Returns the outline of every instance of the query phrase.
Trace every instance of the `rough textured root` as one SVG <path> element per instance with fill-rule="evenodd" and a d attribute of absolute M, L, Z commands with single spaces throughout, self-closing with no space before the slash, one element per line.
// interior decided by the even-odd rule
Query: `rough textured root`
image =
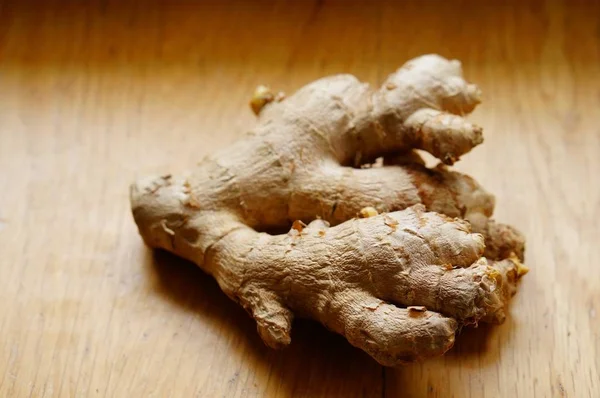
<path fill-rule="evenodd" d="M 520 261 L 524 261 L 525 247 L 525 239 L 521 232 L 509 225 L 498 223 L 491 219 L 495 203 L 494 197 L 469 176 L 453 171 L 441 166 L 431 169 L 427 169 L 421 156 L 416 151 L 413 150 L 387 157 L 383 161 L 386 166 L 400 166 L 414 177 L 414 184 L 418 189 L 420 201 L 426 205 L 428 210 L 466 219 L 471 223 L 473 231 L 482 234 L 485 238 L 485 249 L 484 256 L 490 259 L 497 260 L 509 258 L 514 253 Z M 403 204 L 399 203 L 394 206 L 389 206 L 391 210 L 400 210 Z"/>
<path fill-rule="evenodd" d="M 455 318 L 464 323 L 474 323 L 486 317 L 496 319 L 495 313 L 506 304 L 498 293 L 504 291 L 503 279 L 492 273 L 485 260 L 479 257 L 484 249 L 481 235 L 469 233 L 465 221 L 449 219 L 437 213 L 427 212 L 421 204 L 403 211 L 352 220 L 330 228 L 325 220 L 316 220 L 307 225 L 301 222 L 295 223 L 288 234 L 273 236 L 257 232 L 232 219 L 224 218 L 219 221 L 220 229 L 200 262 L 196 256 L 197 248 L 205 242 L 190 238 L 186 231 L 198 223 L 190 209 L 182 204 L 177 208 L 167 208 L 172 214 L 155 214 L 153 219 L 141 208 L 148 198 L 173 195 L 173 186 L 169 185 L 150 193 L 141 193 L 139 188 L 132 192 L 136 220 L 145 239 L 154 246 L 173 251 L 192 260 L 217 279 L 222 289 L 231 297 L 242 304 L 256 320 L 259 333 L 267 345 L 276 349 L 290 343 L 292 312 L 320 321 L 332 329 L 345 335 L 352 344 L 362 348 L 383 364 L 391 365 L 442 353 L 451 347 L 457 322 L 447 317 Z M 155 234 L 160 231 L 168 239 L 154 239 L 146 234 Z M 385 300 L 405 305 L 409 309 L 401 309 L 389 304 Z M 445 316 L 425 310 L 435 309 Z"/>
<path fill-rule="evenodd" d="M 431 55 L 414 59 L 392 74 L 378 91 L 345 74 L 314 81 L 286 99 L 261 86 L 250 103 L 260 119 L 256 128 L 244 139 L 200 162 L 194 170 L 182 176 L 165 175 L 145 178 L 132 185 L 130 193 L 134 219 L 145 242 L 152 247 L 165 249 L 192 261 L 214 277 L 223 291 L 243 306 L 256 321 L 258 332 L 267 345 L 276 349 L 290 344 L 293 316 L 317 319 L 387 366 L 441 354 L 451 347 L 457 325 L 483 321 L 500 322 L 505 316 L 507 302 L 515 289 L 516 281 L 526 270 L 513 253 L 522 258 L 524 241 L 520 234 L 510 227 L 490 221 L 495 200 L 471 178 L 441 166 L 428 170 L 410 150 L 423 148 L 449 164 L 481 142 L 481 129 L 462 119 L 479 101 L 479 89 L 463 80 L 460 63 Z M 397 165 L 356 169 L 347 166 L 368 163 L 381 155 L 406 154 L 396 159 Z M 290 228 L 287 233 L 272 236 L 259 230 Z"/>
<path fill-rule="evenodd" d="M 507 307 L 510 298 L 516 294 L 518 280 L 530 270 L 523 265 L 517 256 L 513 254 L 511 257 L 498 261 L 491 261 L 490 264 L 496 278 L 501 278 L 501 280 L 498 284 L 499 288 L 497 292 L 502 304 L 496 311 L 488 311 L 481 321 L 492 323 L 501 323 L 506 319 Z"/>
<path fill-rule="evenodd" d="M 484 227 L 473 228 L 476 232 L 480 232 L 486 236 L 486 249 L 485 254 L 487 258 L 498 259 L 510 258 L 512 254 L 515 254 L 520 261 L 524 261 L 525 245 L 525 241 L 523 235 L 515 228 L 509 225 L 498 223 L 490 219 Z"/>
<path fill-rule="evenodd" d="M 239 300 L 243 307 L 247 310 L 257 323 L 257 330 L 264 343 L 272 348 L 278 349 L 290 344 L 291 340 L 291 331 L 293 314 L 272 291 L 261 289 L 254 289 L 251 287 L 238 293 Z"/>
<path fill-rule="evenodd" d="M 298 188 L 290 196 L 288 213 L 290 218 L 303 220 L 307 222 L 316 217 L 321 217 L 334 225 L 356 216 L 361 216 L 362 209 L 371 208 L 378 213 L 401 210 L 418 203 L 426 206 L 427 210 L 434 211 L 453 217 L 464 218 L 472 224 L 474 231 L 483 234 L 486 240 L 485 256 L 493 260 L 507 258 L 514 251 L 522 260 L 524 253 L 524 238 L 515 228 L 502 224 L 498 224 L 491 220 L 495 198 L 469 176 L 440 167 L 430 169 L 416 162 L 415 154 L 409 158 L 396 159 L 403 166 L 392 166 L 358 169 L 327 164 L 322 166 L 318 172 L 297 176 Z"/>
<path fill-rule="evenodd" d="M 422 307 L 399 308 L 395 306 L 384 302 L 362 291 L 351 290 L 339 294 L 334 300 L 332 313 L 337 315 L 323 321 L 331 329 L 339 333 L 344 334 L 351 344 L 364 350 L 380 363 L 386 366 L 392 366 L 429 357 L 441 355 L 453 346 L 458 322 L 434 312 L 428 311 Z"/>
<path fill-rule="evenodd" d="M 312 130 L 321 134 L 330 142 L 334 157 L 343 164 L 359 165 L 382 155 L 416 148 L 436 152 L 432 155 L 449 164 L 482 142 L 480 129 L 463 120 L 462 116 L 470 113 L 480 101 L 480 89 L 462 79 L 462 71 L 459 61 L 450 61 L 435 55 L 427 55 L 412 60 L 390 75 L 380 89 L 374 90 L 351 75 L 338 75 L 318 80 L 304 87 L 293 95 L 280 102 L 272 102 L 262 108 L 260 115 L 261 125 L 267 125 L 283 120 L 277 127 L 296 128 L 306 123 L 304 130 Z M 456 114 L 444 116 L 443 111 Z"/>
<path fill-rule="evenodd" d="M 418 182 L 415 183 L 418 187 L 421 200 L 430 211 L 436 211 L 450 216 L 464 218 L 470 223 L 474 232 L 481 233 L 485 238 L 485 257 L 496 260 L 509 258 L 513 252 L 523 261 L 525 242 L 524 236 L 515 228 L 504 224 L 497 223 L 491 219 L 496 199 L 472 178 L 466 175 L 450 170 L 443 166 L 439 166 L 431 170 L 425 170 L 422 166 L 414 165 L 409 167 Z"/>
<path fill-rule="evenodd" d="M 421 109 L 410 116 L 405 123 L 407 127 L 415 132 L 420 138 L 419 148 L 427 151 L 440 159 L 447 164 L 453 164 L 461 154 L 468 152 L 470 149 L 483 142 L 482 132 L 481 128 L 468 122 L 461 117 L 433 109 Z"/>

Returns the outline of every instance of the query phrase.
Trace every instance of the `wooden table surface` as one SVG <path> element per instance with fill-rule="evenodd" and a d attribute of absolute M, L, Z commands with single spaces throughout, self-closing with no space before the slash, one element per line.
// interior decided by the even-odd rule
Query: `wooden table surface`
<path fill-rule="evenodd" d="M 262 1 L 244 2 L 94 1 L 0 2 L 0 397 L 250 397 L 254 396 L 407 397 L 600 397 L 600 6 L 598 2 L 565 2 L 450 2 Z M 510 318 L 502 326 L 463 330 L 454 349 L 442 358 L 394 369 L 385 369 L 338 336 L 309 321 L 296 322 L 291 348 L 275 352 L 263 346 L 248 315 L 221 292 L 214 281 L 190 264 L 163 253 L 153 253 L 143 245 L 130 214 L 127 185 L 137 177 L 154 172 L 183 169 L 249 130 L 254 118 L 246 105 L 253 88 L 262 83 L 289 92 L 320 76 L 346 71 L 375 84 L 409 58 L 431 51 L 462 60 L 467 78 L 482 87 L 485 102 L 470 118 L 484 127 L 485 141 L 455 167 L 471 174 L 497 196 L 497 219 L 517 226 L 527 235 L 527 264 L 531 269 L 512 305 Z"/>

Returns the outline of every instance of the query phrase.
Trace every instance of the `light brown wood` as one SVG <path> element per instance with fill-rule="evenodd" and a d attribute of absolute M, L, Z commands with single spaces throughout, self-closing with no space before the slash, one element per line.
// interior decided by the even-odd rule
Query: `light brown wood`
<path fill-rule="evenodd" d="M 0 3 L 0 397 L 143 397 L 351 396 L 464 397 L 600 397 L 600 22 L 599 2 L 565 2 L 364 2 L 171 2 L 85 1 Z M 246 102 L 255 86 L 263 83 L 289 92 L 320 76 L 346 71 L 375 84 L 408 58 L 431 51 L 462 60 L 468 78 L 482 87 L 486 100 L 471 118 L 485 128 L 485 143 L 457 165 L 497 195 L 497 219 L 519 226 L 528 237 L 527 264 L 531 269 L 512 305 L 510 320 L 498 327 L 463 330 L 456 346 L 446 357 L 386 371 L 339 337 L 310 322 L 296 322 L 291 348 L 280 352 L 268 350 L 261 342 L 249 317 L 221 293 L 214 281 L 189 264 L 165 254 L 153 254 L 143 246 L 130 215 L 127 185 L 138 176 L 157 171 L 182 169 L 244 133 L 254 120 Z"/>

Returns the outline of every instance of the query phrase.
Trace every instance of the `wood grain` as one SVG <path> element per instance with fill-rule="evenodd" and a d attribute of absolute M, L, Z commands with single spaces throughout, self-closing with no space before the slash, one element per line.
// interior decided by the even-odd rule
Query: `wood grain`
<path fill-rule="evenodd" d="M 509 397 L 600 397 L 600 38 L 600 3 L 591 1 L 565 2 L 446 2 L 266 1 L 246 2 L 92 1 L 2 2 L 0 10 L 0 397 L 192 397 L 304 396 Z M 455 348 L 443 358 L 395 369 L 383 369 L 343 339 L 310 322 L 296 322 L 291 348 L 277 353 L 264 347 L 247 315 L 221 293 L 214 281 L 189 264 L 163 253 L 152 253 L 143 246 L 130 215 L 127 188 L 136 177 L 157 171 L 182 169 L 246 132 L 253 121 L 246 102 L 255 85 L 264 83 L 289 92 L 322 75 L 346 71 L 375 84 L 409 58 L 430 51 L 462 60 L 468 78 L 483 87 L 485 102 L 471 118 L 485 128 L 485 143 L 457 165 L 497 195 L 497 219 L 519 226 L 528 237 L 527 262 L 531 269 L 513 303 L 510 318 L 503 326 L 463 331 Z"/>

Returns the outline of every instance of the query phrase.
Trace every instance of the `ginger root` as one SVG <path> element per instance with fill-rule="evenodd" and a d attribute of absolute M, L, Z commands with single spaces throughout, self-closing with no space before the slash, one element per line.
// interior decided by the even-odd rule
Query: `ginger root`
<path fill-rule="evenodd" d="M 266 344 L 275 348 L 289 345 L 293 315 L 317 320 L 387 366 L 445 353 L 452 345 L 459 325 L 502 321 L 523 269 L 524 238 L 514 229 L 491 220 L 495 199 L 471 178 L 441 166 L 429 170 L 411 149 L 424 149 L 449 165 L 483 141 L 481 129 L 462 118 L 479 103 L 479 89 L 463 80 L 460 63 L 431 54 L 411 60 L 389 77 L 380 89 L 374 90 L 348 74 L 319 79 L 286 98 L 276 98 L 264 87 L 253 97 L 252 108 L 259 116 L 258 125 L 242 140 L 200 162 L 195 169 L 181 176 L 148 177 L 132 184 L 130 194 L 134 218 L 145 242 L 151 247 L 164 249 L 190 260 L 214 277 L 227 295 L 242 305 L 257 322 L 258 332 Z M 383 167 L 355 168 L 382 156 L 387 160 Z M 284 228 L 290 231 L 275 236 L 261 231 Z"/>

